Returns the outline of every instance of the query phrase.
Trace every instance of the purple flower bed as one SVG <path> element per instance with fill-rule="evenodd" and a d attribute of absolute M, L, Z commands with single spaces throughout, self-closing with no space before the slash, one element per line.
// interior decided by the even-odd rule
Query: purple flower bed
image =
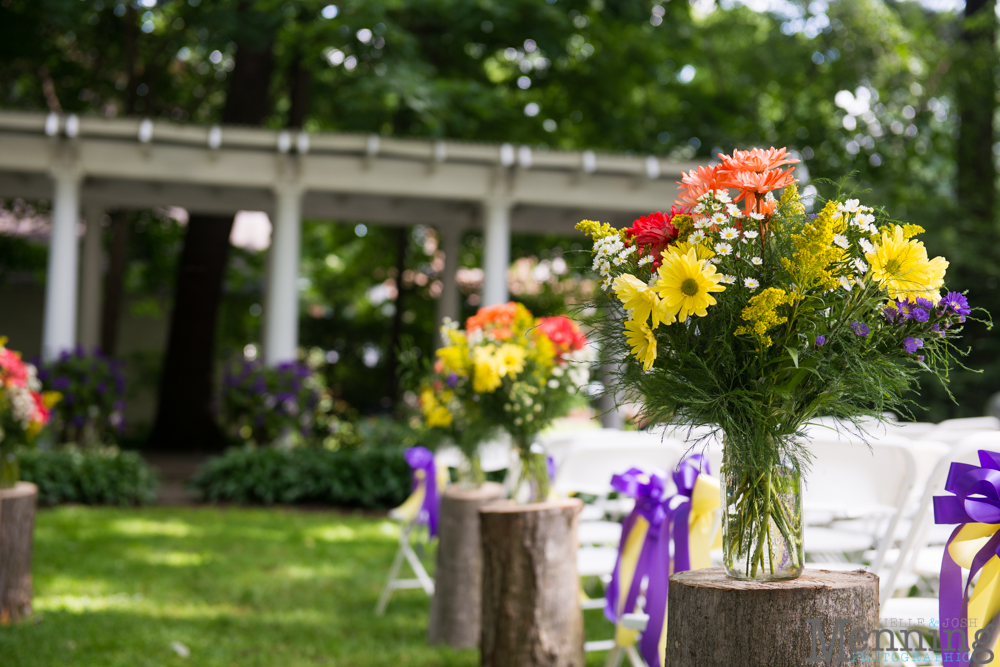
<path fill-rule="evenodd" d="M 124 362 L 106 357 L 96 350 L 90 355 L 80 346 L 73 351 L 65 351 L 54 361 L 39 365 L 38 375 L 44 390 L 60 392 L 62 399 L 53 407 L 52 424 L 59 444 L 72 443 L 83 445 L 116 443 L 124 428 L 125 389 Z"/>

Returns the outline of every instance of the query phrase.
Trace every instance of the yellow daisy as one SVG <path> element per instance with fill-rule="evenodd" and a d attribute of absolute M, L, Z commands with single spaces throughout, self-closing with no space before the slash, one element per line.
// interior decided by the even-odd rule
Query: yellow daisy
<path fill-rule="evenodd" d="M 498 371 L 501 377 L 510 377 L 514 379 L 518 373 L 523 371 L 526 354 L 526 350 L 522 347 L 514 344 L 504 344 L 498 350 L 497 355 L 499 360 Z"/>
<path fill-rule="evenodd" d="M 714 265 L 706 261 L 698 260 L 696 248 L 690 248 L 685 255 L 673 254 L 664 254 L 664 260 L 658 270 L 660 278 L 653 288 L 662 298 L 670 311 L 681 323 L 693 314 L 702 317 L 707 316 L 707 307 L 717 303 L 711 293 L 724 291 L 726 286 L 719 284 L 722 276 L 717 273 Z"/>
<path fill-rule="evenodd" d="M 492 392 L 501 385 L 500 360 L 491 347 L 484 346 L 475 348 L 473 362 L 473 390 L 478 393 L 488 393 Z"/>
<path fill-rule="evenodd" d="M 642 362 L 644 371 L 648 371 L 652 367 L 657 355 L 656 340 L 651 328 L 643 321 L 627 320 L 625 324 L 625 335 L 635 357 Z"/>
<path fill-rule="evenodd" d="M 865 253 L 865 257 L 871 267 L 872 277 L 884 288 L 892 299 L 910 299 L 920 297 L 927 298 L 936 303 L 940 298 L 939 290 L 949 263 L 941 256 L 929 261 L 923 242 L 908 239 L 903 227 L 895 225 L 891 232 L 883 231 L 872 252 Z"/>
<path fill-rule="evenodd" d="M 687 241 L 683 242 L 678 242 L 670 246 L 662 253 L 665 259 L 667 254 L 678 255 L 686 255 L 690 249 L 695 249 L 698 260 L 704 260 L 709 259 L 715 256 L 715 252 L 705 245 L 701 243 L 693 243 Z"/>
<path fill-rule="evenodd" d="M 673 318 L 667 310 L 666 305 L 648 285 L 631 274 L 623 274 L 615 279 L 613 286 L 616 294 L 623 304 L 624 308 L 632 310 L 634 320 L 638 322 L 646 322 L 652 315 L 652 329 L 658 327 L 661 321 L 667 324 L 674 322 Z"/>

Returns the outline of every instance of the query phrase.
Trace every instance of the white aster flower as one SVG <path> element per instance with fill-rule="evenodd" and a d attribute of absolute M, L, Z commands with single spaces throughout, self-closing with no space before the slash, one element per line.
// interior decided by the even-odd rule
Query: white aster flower
<path fill-rule="evenodd" d="M 610 263 L 608 261 L 604 261 L 601 265 L 600 270 L 601 275 L 607 277 L 609 276 L 611 267 Z"/>
<path fill-rule="evenodd" d="M 750 288 L 748 289 L 754 290 L 759 287 L 759 283 L 756 279 L 748 277 L 744 279 L 744 283 L 745 287 Z"/>
<path fill-rule="evenodd" d="M 721 274 L 721 282 L 725 284 L 730 285 L 735 283 L 735 277 L 727 274 Z"/>
<path fill-rule="evenodd" d="M 761 221 L 765 218 L 764 214 L 763 214 L 756 212 L 750 212 L 749 215 L 752 219 L 759 221 Z"/>
<path fill-rule="evenodd" d="M 846 250 L 849 246 L 849 241 L 846 236 L 840 234 L 836 234 L 833 238 L 833 242 L 840 247 Z"/>
<path fill-rule="evenodd" d="M 853 263 L 857 271 L 861 274 L 866 274 L 869 268 L 865 261 L 859 258 L 854 258 Z"/>
<path fill-rule="evenodd" d="M 756 256 L 751 258 L 751 263 L 756 266 L 760 266 L 763 264 L 763 260 L 759 257 L 756 257 Z"/>
<path fill-rule="evenodd" d="M 720 189 L 715 191 L 714 190 L 715 199 L 720 202 L 727 204 L 731 202 L 731 197 L 727 189 Z"/>
<path fill-rule="evenodd" d="M 699 230 L 704 229 L 712 225 L 710 218 L 704 218 L 700 218 L 694 222 L 694 227 Z"/>
<path fill-rule="evenodd" d="M 701 242 L 705 239 L 705 233 L 700 228 L 689 235 L 688 241 L 692 244 L 697 244 Z"/>
<path fill-rule="evenodd" d="M 742 217 L 743 213 L 741 209 L 736 205 L 734 204 L 727 204 L 726 209 L 727 214 L 732 217 Z"/>
<path fill-rule="evenodd" d="M 743 231 L 743 235 L 745 239 L 754 239 L 760 236 L 758 232 L 753 230 Z"/>
<path fill-rule="evenodd" d="M 639 259 L 637 263 L 639 267 L 645 266 L 646 264 L 650 264 L 654 259 L 653 255 L 645 255 Z"/>
<path fill-rule="evenodd" d="M 838 205 L 838 210 L 842 211 L 846 213 L 855 213 L 859 212 L 860 206 L 859 200 L 855 199 L 850 199 Z"/>
<path fill-rule="evenodd" d="M 874 215 L 870 214 L 860 214 L 854 218 L 854 223 L 861 228 L 865 228 L 869 225 L 874 223 L 875 219 Z"/>
<path fill-rule="evenodd" d="M 722 229 L 720 233 L 721 238 L 725 240 L 733 240 L 739 238 L 739 232 L 736 228 L 732 227 L 727 227 Z"/>
<path fill-rule="evenodd" d="M 851 282 L 848 278 L 844 276 L 840 276 L 839 281 L 842 288 L 849 292 L 852 291 L 852 287 L 853 287 Z"/>
<path fill-rule="evenodd" d="M 718 225 L 726 224 L 727 220 L 728 220 L 724 213 L 719 212 L 712 214 L 711 220 L 713 224 Z"/>
<path fill-rule="evenodd" d="M 728 256 L 732 254 L 732 246 L 727 243 L 721 242 L 714 245 L 715 252 L 722 256 Z"/>
<path fill-rule="evenodd" d="M 860 238 L 858 242 L 861 247 L 865 253 L 874 253 L 874 246 L 869 240 L 864 238 Z"/>

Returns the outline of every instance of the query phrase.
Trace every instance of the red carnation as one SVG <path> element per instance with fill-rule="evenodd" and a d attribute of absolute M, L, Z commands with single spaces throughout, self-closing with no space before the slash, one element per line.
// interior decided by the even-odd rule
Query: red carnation
<path fill-rule="evenodd" d="M 563 316 L 557 316 L 546 318 L 541 318 L 537 328 L 553 343 L 558 357 L 562 357 L 567 353 L 582 349 L 587 343 L 586 339 L 579 329 L 575 322 Z"/>
<path fill-rule="evenodd" d="M 659 212 L 651 213 L 648 217 L 644 216 L 634 221 L 633 225 L 630 229 L 626 230 L 626 234 L 639 248 L 640 255 L 645 254 L 647 250 L 654 255 L 654 266 L 659 266 L 661 253 L 677 238 L 678 229 L 670 222 L 675 215 L 686 212 L 686 209 L 671 208 L 669 215 Z"/>

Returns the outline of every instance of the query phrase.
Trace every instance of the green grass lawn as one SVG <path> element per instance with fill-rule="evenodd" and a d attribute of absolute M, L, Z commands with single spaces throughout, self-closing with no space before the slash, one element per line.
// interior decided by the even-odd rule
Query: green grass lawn
<path fill-rule="evenodd" d="M 373 609 L 396 548 L 395 527 L 388 520 L 329 512 L 270 509 L 168 508 L 124 509 L 68 507 L 38 512 L 34 554 L 35 616 L 20 625 L 0 628 L 0 664 L 4 667 L 120 667 L 197 665 L 224 667 L 334 665 L 338 667 L 363 667 L 414 665 L 477 666 L 478 652 L 429 647 L 425 639 L 430 600 L 419 590 L 397 591 L 384 618 L 375 617 Z M 588 638 L 610 638 L 611 627 L 598 612 L 587 612 Z M 587 665 L 603 665 L 604 653 L 590 654 Z M 184 659 L 171 646 L 176 641 L 191 650 Z"/>

